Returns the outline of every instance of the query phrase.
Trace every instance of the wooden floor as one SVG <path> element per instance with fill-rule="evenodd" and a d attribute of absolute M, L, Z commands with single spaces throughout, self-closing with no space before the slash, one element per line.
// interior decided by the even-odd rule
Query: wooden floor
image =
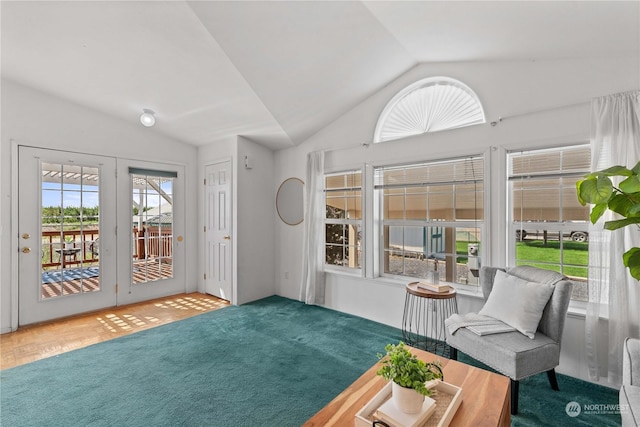
<path fill-rule="evenodd" d="M 15 332 L 0 335 L 0 370 L 25 364 L 97 343 L 215 310 L 230 305 L 227 301 L 208 295 L 192 293 L 172 296 L 130 305 L 113 308 L 39 324 L 22 327 Z"/>

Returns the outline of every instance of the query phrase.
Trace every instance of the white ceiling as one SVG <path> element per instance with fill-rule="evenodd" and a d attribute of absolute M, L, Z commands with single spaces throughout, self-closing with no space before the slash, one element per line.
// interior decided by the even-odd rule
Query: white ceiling
<path fill-rule="evenodd" d="M 192 1 L 1 1 L 2 76 L 134 123 L 144 107 L 156 111 L 157 125 L 151 130 L 199 146 L 240 134 L 273 149 L 297 145 L 419 62 L 520 60 L 628 56 L 640 56 L 640 2 L 582 1 L 480 2 L 320 1 L 294 2 Z"/>

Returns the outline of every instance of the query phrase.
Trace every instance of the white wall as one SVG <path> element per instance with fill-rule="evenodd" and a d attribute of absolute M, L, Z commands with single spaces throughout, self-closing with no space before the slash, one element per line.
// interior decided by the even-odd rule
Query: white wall
<path fill-rule="evenodd" d="M 126 121 L 103 114 L 7 80 L 2 80 L 2 92 L 0 164 L 0 226 L 4 232 L 0 252 L 1 273 L 0 280 L 0 332 L 10 331 L 11 320 L 15 315 L 17 297 L 12 292 L 12 268 L 16 260 L 11 250 L 11 239 L 5 238 L 18 232 L 12 223 L 11 213 L 14 202 L 11 197 L 13 173 L 12 169 L 12 139 L 16 144 L 139 160 L 144 160 L 184 165 L 186 171 L 185 196 L 186 218 L 196 218 L 197 195 L 196 188 L 197 171 L 196 148 L 161 135 L 139 125 L 136 117 Z M 185 232 L 186 264 L 185 292 L 196 291 L 197 252 L 196 221 L 187 220 Z"/>
<path fill-rule="evenodd" d="M 238 281 L 238 303 L 242 304 L 275 294 L 275 260 L 274 245 L 275 235 L 274 224 L 276 216 L 275 195 L 272 184 L 274 180 L 274 152 L 243 137 L 238 137 L 238 194 L 237 215 L 238 232 L 236 241 L 238 248 L 238 263 L 237 267 Z M 246 155 L 250 158 L 251 169 L 245 168 L 244 161 Z"/>
<path fill-rule="evenodd" d="M 505 167 L 507 150 L 540 147 L 588 141 L 589 129 L 589 100 L 594 97 L 640 88 L 640 66 L 638 58 L 617 58 L 602 60 L 576 60 L 427 64 L 418 66 L 391 83 L 297 147 L 277 152 L 275 157 L 276 173 L 275 186 L 288 176 L 304 177 L 307 152 L 328 149 L 325 162 L 327 171 L 379 164 L 426 160 L 473 153 L 484 153 L 490 158 L 491 198 L 487 206 L 487 235 L 484 258 L 485 265 L 505 265 L 507 260 Z M 400 90 L 419 79 L 434 76 L 448 76 L 464 82 L 474 90 L 483 104 L 488 122 L 504 118 L 496 127 L 489 124 L 418 136 L 363 148 L 358 145 L 371 141 L 378 117 L 388 101 Z M 325 305 L 330 308 L 350 313 L 400 328 L 405 293 L 403 284 L 372 277 L 364 278 L 328 272 Z M 277 223 L 277 255 L 278 294 L 291 298 L 299 298 L 301 263 L 299 254 L 302 243 L 302 227 L 291 227 Z M 567 322 L 559 372 L 586 379 L 586 364 L 583 356 L 584 342 L 574 337 L 584 336 L 584 320 L 572 315 Z M 459 295 L 459 311 L 466 312 L 479 309 L 481 304 L 476 296 Z M 289 271 L 290 280 L 283 280 L 284 271 Z"/>
<path fill-rule="evenodd" d="M 274 180 L 274 152 L 241 136 L 217 142 L 198 148 L 200 183 L 204 177 L 204 166 L 218 161 L 230 159 L 232 163 L 233 191 L 232 237 L 233 241 L 233 291 L 232 304 L 243 304 L 275 294 L 275 252 L 273 248 L 275 237 L 274 224 L 276 215 L 275 206 L 275 194 L 272 184 Z M 204 227 L 204 201 L 200 191 L 199 212 L 199 230 Z M 249 156 L 251 163 L 251 169 L 245 168 L 245 156 Z M 200 279 L 199 290 L 204 293 L 204 282 Z M 199 239 L 199 247 L 205 247 L 202 235 Z M 199 265 L 205 266 L 203 250 Z"/>

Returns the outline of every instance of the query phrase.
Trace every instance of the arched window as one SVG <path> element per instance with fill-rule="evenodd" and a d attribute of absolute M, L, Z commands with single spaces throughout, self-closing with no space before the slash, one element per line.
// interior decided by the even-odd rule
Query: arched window
<path fill-rule="evenodd" d="M 419 81 L 403 89 L 387 104 L 378 121 L 374 136 L 374 143 L 397 139 L 420 134 L 484 123 L 485 119 L 483 108 L 476 94 L 462 82 L 446 77 L 431 77 Z"/>

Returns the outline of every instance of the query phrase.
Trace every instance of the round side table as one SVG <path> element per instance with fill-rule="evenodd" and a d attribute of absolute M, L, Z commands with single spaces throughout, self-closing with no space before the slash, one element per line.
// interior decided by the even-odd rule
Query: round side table
<path fill-rule="evenodd" d="M 451 353 L 450 347 L 446 344 L 445 319 L 458 311 L 455 290 L 439 293 L 420 288 L 417 282 L 406 284 L 406 293 L 402 327 L 403 340 L 408 345 L 445 357 L 449 357 Z"/>

